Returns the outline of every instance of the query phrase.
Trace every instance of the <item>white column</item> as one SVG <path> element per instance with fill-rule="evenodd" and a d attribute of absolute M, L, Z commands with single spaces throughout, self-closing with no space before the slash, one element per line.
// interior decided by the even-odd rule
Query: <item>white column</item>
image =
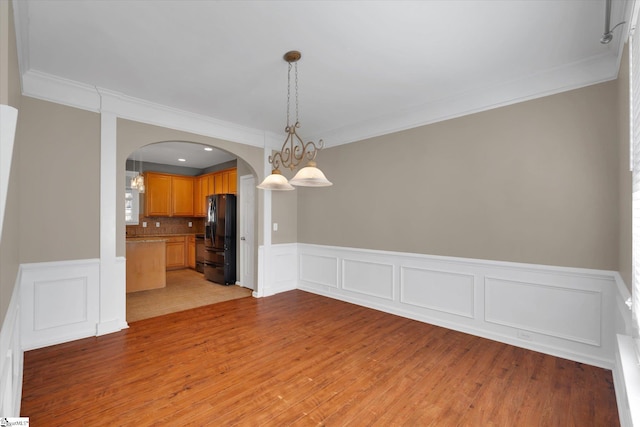
<path fill-rule="evenodd" d="M 117 203 L 116 178 L 116 160 L 117 138 L 116 134 L 117 118 L 114 113 L 102 111 L 101 116 L 100 184 L 100 287 L 99 300 L 100 314 L 96 334 L 101 335 L 118 331 L 127 327 L 126 318 L 126 277 L 124 265 L 124 260 L 118 260 L 116 256 L 116 207 Z"/>
<path fill-rule="evenodd" d="M 258 255 L 258 283 L 257 290 L 252 294 L 257 297 L 261 297 L 265 295 L 265 288 L 269 286 L 270 280 L 270 276 L 269 261 L 271 253 L 271 240 L 272 235 L 271 231 L 272 211 L 272 190 L 259 190 L 263 196 L 263 245 L 259 248 Z M 257 182 L 262 182 L 265 176 L 271 175 L 271 165 L 269 161 L 270 152 L 272 152 L 265 134 L 265 146 L 263 158 L 263 175 L 258 177 Z"/>

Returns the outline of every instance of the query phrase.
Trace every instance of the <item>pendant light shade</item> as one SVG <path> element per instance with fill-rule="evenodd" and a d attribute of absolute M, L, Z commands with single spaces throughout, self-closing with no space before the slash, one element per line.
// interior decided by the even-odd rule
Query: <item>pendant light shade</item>
<path fill-rule="evenodd" d="M 274 169 L 271 175 L 267 176 L 260 185 L 257 186 L 257 188 L 268 190 L 289 191 L 295 189 L 280 172 L 278 169 Z"/>
<path fill-rule="evenodd" d="M 324 174 L 321 170 L 317 168 L 315 161 L 309 161 L 306 167 L 303 168 L 296 174 L 294 178 L 289 181 L 289 184 L 296 186 L 317 187 L 323 187 L 330 186 L 333 184 L 329 181 L 328 181 Z"/>

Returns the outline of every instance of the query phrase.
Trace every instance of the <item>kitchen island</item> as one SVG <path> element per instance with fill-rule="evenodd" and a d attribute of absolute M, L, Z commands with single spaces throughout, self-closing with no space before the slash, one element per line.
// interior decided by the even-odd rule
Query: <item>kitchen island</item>
<path fill-rule="evenodd" d="M 166 287 L 166 239 L 162 238 L 148 237 L 143 237 L 139 238 L 126 238 L 126 293 L 162 288 Z"/>

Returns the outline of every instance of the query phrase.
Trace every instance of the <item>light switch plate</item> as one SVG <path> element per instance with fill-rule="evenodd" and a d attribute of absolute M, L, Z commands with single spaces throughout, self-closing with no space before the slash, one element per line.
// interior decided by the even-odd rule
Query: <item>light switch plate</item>
<path fill-rule="evenodd" d="M 142 227 L 145 228 L 147 227 L 147 222 L 142 221 L 144 222 L 142 222 Z"/>
<path fill-rule="evenodd" d="M 156 222 L 156 227 L 160 227 L 160 222 Z"/>

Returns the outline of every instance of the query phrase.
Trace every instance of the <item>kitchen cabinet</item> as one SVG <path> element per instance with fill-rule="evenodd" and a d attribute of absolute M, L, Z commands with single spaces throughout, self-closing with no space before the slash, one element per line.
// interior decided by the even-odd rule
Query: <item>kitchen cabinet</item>
<path fill-rule="evenodd" d="M 165 239 L 127 239 L 126 246 L 126 293 L 166 287 L 165 246 Z"/>
<path fill-rule="evenodd" d="M 237 194 L 237 168 L 232 168 L 195 177 L 154 172 L 145 172 L 145 179 L 146 190 L 145 199 L 145 215 L 151 217 L 157 216 L 176 217 L 205 217 L 207 208 L 206 196 L 213 194 Z"/>
<path fill-rule="evenodd" d="M 145 184 L 146 188 L 145 197 L 145 215 L 150 217 L 157 216 L 179 216 L 194 217 L 194 178 L 190 176 L 175 175 L 153 172 L 145 172 Z"/>
<path fill-rule="evenodd" d="M 194 208 L 194 216 L 199 217 L 205 217 L 207 212 L 206 196 L 214 194 L 226 194 L 230 193 L 237 194 L 237 167 L 199 176 L 194 179 L 194 198 L 193 202 Z"/>
<path fill-rule="evenodd" d="M 196 248 L 195 235 L 191 235 L 187 237 L 188 253 L 188 259 L 187 266 L 190 268 L 195 269 L 196 267 Z"/>
<path fill-rule="evenodd" d="M 166 270 L 172 270 L 185 268 L 187 264 L 187 249 L 185 236 L 173 236 L 166 238 Z"/>
<path fill-rule="evenodd" d="M 200 176 L 195 178 L 194 183 L 194 194 L 193 198 L 194 212 L 194 216 L 199 217 L 203 217 L 206 215 L 206 211 L 205 200 L 207 188 L 206 177 Z"/>
<path fill-rule="evenodd" d="M 145 172 L 145 216 L 171 216 L 171 176 L 166 174 L 162 174 L 151 172 Z"/>
<path fill-rule="evenodd" d="M 237 169 L 235 168 L 226 172 L 228 176 L 228 184 L 227 193 L 237 194 Z"/>
<path fill-rule="evenodd" d="M 194 178 L 190 176 L 171 176 L 171 186 L 172 216 L 185 216 L 192 217 L 194 214 L 193 191 L 194 185 Z"/>

